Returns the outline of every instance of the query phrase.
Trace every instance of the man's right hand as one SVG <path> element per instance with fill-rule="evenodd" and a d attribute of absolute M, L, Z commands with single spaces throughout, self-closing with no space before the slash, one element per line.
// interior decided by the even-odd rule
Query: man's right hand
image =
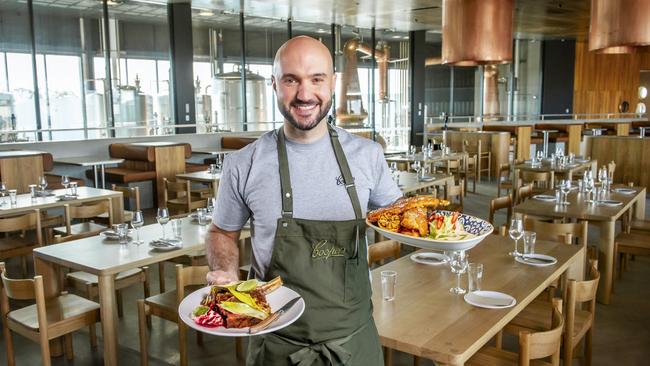
<path fill-rule="evenodd" d="M 209 284 L 214 285 L 224 285 L 229 284 L 235 282 L 239 280 L 239 276 L 236 274 L 220 270 L 216 270 L 207 273 L 206 278 Z"/>

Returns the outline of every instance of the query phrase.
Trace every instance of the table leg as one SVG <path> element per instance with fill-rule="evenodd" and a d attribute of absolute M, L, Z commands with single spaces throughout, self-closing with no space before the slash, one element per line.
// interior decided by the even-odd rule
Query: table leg
<path fill-rule="evenodd" d="M 646 192 L 644 189 L 638 196 L 636 201 L 634 204 L 634 219 L 639 220 L 645 220 L 645 214 L 646 196 Z"/>
<path fill-rule="evenodd" d="M 514 169 L 513 184 L 513 191 L 512 195 L 513 199 L 513 203 L 515 203 L 516 204 L 518 199 L 517 194 L 518 187 L 520 186 L 520 170 L 518 169 Z M 497 178 L 500 179 L 500 178 L 501 177 Z"/>
<path fill-rule="evenodd" d="M 100 165 L 101 177 L 101 188 L 104 189 L 105 189 L 105 167 L 102 163 L 102 165 Z"/>
<path fill-rule="evenodd" d="M 97 165 L 93 165 L 94 180 L 94 184 L 95 188 L 99 188 L 98 181 L 98 176 Z"/>
<path fill-rule="evenodd" d="M 602 221 L 598 223 L 599 229 L 599 259 L 598 264 L 601 277 L 599 283 L 598 296 L 598 301 L 604 304 L 609 304 L 611 300 L 610 301 L 613 280 L 614 268 L 614 251 L 615 229 L 615 221 Z"/>
<path fill-rule="evenodd" d="M 98 281 L 100 308 L 101 320 L 103 333 L 104 351 L 104 365 L 118 365 L 117 354 L 117 348 L 118 344 L 117 337 L 115 288 L 113 275 L 99 275 Z"/>

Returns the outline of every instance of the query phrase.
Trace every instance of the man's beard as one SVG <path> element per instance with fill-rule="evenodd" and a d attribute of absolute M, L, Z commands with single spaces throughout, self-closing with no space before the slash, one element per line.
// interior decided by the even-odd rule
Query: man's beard
<path fill-rule="evenodd" d="M 317 105 L 321 107 L 320 112 L 316 118 L 301 125 L 292 115 L 289 108 L 288 110 L 278 99 L 278 107 L 281 113 L 287 121 L 289 121 L 291 125 L 300 130 L 304 131 L 308 131 L 316 127 L 322 119 L 323 120 L 327 115 L 332 105 L 332 100 L 331 97 L 327 103 L 326 108 L 322 108 L 322 102 Z M 296 106 L 302 104 L 309 104 L 293 101 L 292 100 L 291 105 Z"/>

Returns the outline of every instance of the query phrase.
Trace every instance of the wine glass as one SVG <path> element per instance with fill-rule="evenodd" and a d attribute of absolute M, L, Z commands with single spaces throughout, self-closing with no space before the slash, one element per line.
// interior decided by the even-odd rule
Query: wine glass
<path fill-rule="evenodd" d="M 509 235 L 514 241 L 515 239 L 515 244 L 514 251 L 509 253 L 510 256 L 517 257 L 522 255 L 518 251 L 518 241 L 523 235 L 523 222 L 520 217 L 516 217 L 511 220 L 509 231 Z"/>
<path fill-rule="evenodd" d="M 544 152 L 542 150 L 538 150 L 536 155 L 536 159 L 538 163 L 541 163 L 544 157 Z"/>
<path fill-rule="evenodd" d="M 69 176 L 65 175 L 63 175 L 61 179 L 61 182 L 65 190 L 64 195 L 67 195 L 68 189 L 68 185 L 69 187 L 70 181 Z"/>
<path fill-rule="evenodd" d="M 603 167 L 599 169 L 597 179 L 598 177 L 598 180 L 601 184 L 603 187 L 608 177 L 607 171 L 605 167 Z"/>
<path fill-rule="evenodd" d="M 166 239 L 165 230 L 165 226 L 169 221 L 170 220 L 169 213 L 168 209 L 165 207 L 161 207 L 163 208 L 158 208 L 156 217 L 157 221 L 162 227 L 162 240 Z"/>
<path fill-rule="evenodd" d="M 571 181 L 569 180 L 562 180 L 560 183 L 560 190 L 562 194 L 562 200 L 560 204 L 563 205 L 569 205 L 567 197 L 571 189 Z"/>
<path fill-rule="evenodd" d="M 5 197 L 7 191 L 5 182 L 1 181 L 0 182 L 0 197 Z M 0 202 L 0 206 L 2 206 L 6 204 L 7 203 L 3 200 L 4 201 Z"/>
<path fill-rule="evenodd" d="M 457 282 L 456 287 L 450 288 L 450 292 L 457 294 L 463 294 L 467 291 L 461 287 L 461 275 L 465 272 L 468 263 L 467 256 L 465 251 L 452 251 L 449 259 L 450 267 L 452 272 L 457 274 Z"/>
<path fill-rule="evenodd" d="M 416 160 L 411 165 L 412 169 L 415 171 L 417 176 L 419 177 L 419 172 L 421 168 L 421 164 L 420 161 Z"/>
<path fill-rule="evenodd" d="M 588 176 L 587 176 L 585 180 L 584 181 L 584 190 L 586 194 L 587 199 L 586 202 L 590 203 L 594 201 L 591 198 L 591 193 L 594 189 L 594 180 Z"/>
<path fill-rule="evenodd" d="M 136 239 L 135 244 L 139 245 L 143 243 L 139 236 L 139 228 L 143 226 L 144 224 L 144 219 L 142 211 L 134 211 L 132 214 L 131 224 L 134 229 L 135 229 L 136 233 Z"/>
<path fill-rule="evenodd" d="M 410 145 L 409 150 L 409 155 L 414 156 L 415 156 L 416 150 L 416 149 L 415 145 Z"/>
<path fill-rule="evenodd" d="M 47 180 L 45 176 L 40 176 L 38 182 L 39 187 L 42 193 L 43 192 L 44 192 L 48 185 Z"/>
<path fill-rule="evenodd" d="M 212 214 L 216 205 L 216 198 L 212 197 L 211 197 L 207 199 L 207 206 L 206 206 L 208 214 Z"/>

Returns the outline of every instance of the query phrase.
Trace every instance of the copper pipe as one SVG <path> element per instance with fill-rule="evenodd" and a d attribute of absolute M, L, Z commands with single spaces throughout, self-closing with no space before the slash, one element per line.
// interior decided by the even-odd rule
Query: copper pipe
<path fill-rule="evenodd" d="M 483 95 L 483 116 L 492 116 L 499 115 L 500 111 L 498 88 L 498 65 L 485 65 L 483 75 L 484 80 Z"/>
<path fill-rule="evenodd" d="M 650 45 L 650 0 L 591 0 L 591 16 L 589 38 L 589 50 L 601 53 L 630 53 L 634 47 L 638 47 Z"/>
<path fill-rule="evenodd" d="M 443 0 L 442 30 L 442 63 L 460 66 L 472 66 L 490 64 L 503 64 L 512 61 L 513 5 L 513 0 Z"/>

